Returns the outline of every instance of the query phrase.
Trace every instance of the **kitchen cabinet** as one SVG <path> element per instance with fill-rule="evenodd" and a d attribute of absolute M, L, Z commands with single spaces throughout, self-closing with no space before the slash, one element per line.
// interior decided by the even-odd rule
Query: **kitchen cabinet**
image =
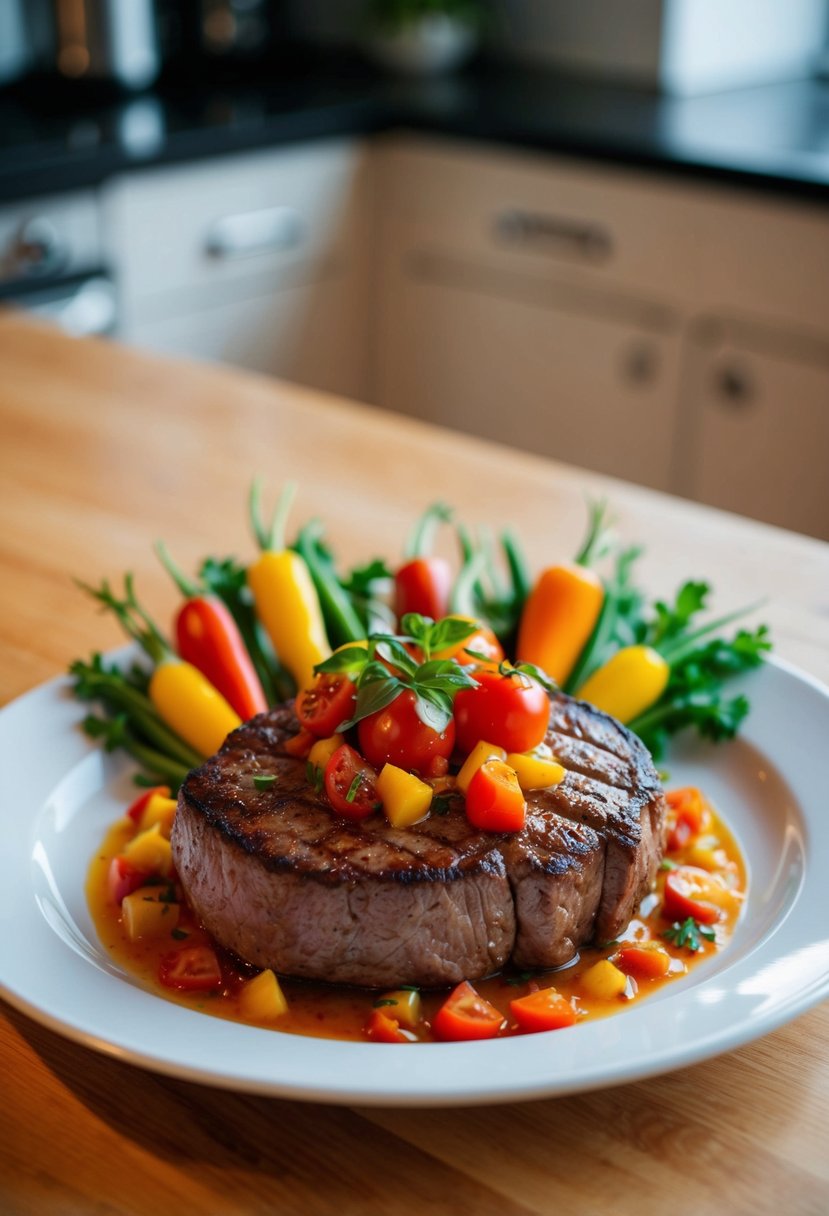
<path fill-rule="evenodd" d="M 120 313 L 119 337 L 156 351 L 222 360 L 349 396 L 367 396 L 368 253 L 367 242 L 370 221 L 369 160 L 359 143 L 332 141 L 204 162 L 135 172 L 114 181 L 104 192 L 104 215 L 113 264 L 117 266 Z"/>
<path fill-rule="evenodd" d="M 687 397 L 683 443 L 685 454 L 680 489 L 691 498 L 798 531 L 829 535 L 829 340 L 780 330 L 770 331 L 724 319 L 711 318 L 699 323 L 697 335 L 690 345 L 684 391 Z"/>
<path fill-rule="evenodd" d="M 792 528 L 829 538 L 825 467 L 829 406 L 829 215 L 818 207 L 536 154 L 518 153 L 408 137 L 388 142 L 381 152 L 377 178 L 380 206 L 373 391 L 379 404 Z"/>

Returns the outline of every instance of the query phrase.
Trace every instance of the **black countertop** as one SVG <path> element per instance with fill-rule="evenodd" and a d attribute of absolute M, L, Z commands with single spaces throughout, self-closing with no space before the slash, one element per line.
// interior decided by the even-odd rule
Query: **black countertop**
<path fill-rule="evenodd" d="M 302 55 L 245 79 L 160 83 L 154 90 L 132 97 L 116 97 L 34 81 L 0 92 L 0 201 L 96 185 L 118 172 L 154 164 L 173 163 L 304 140 L 402 129 L 537 150 L 726 182 L 733 185 L 829 202 L 829 83 L 804 80 L 680 99 L 622 86 L 565 77 L 542 69 L 482 62 L 451 78 L 425 81 L 393 80 L 350 58 L 309 59 Z"/>

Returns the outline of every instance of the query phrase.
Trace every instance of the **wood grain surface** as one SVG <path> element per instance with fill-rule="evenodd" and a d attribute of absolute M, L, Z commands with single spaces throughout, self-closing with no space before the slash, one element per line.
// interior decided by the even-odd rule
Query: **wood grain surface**
<path fill-rule="evenodd" d="M 251 476 L 262 475 L 272 499 L 288 477 L 301 483 L 294 522 L 319 514 L 342 561 L 398 554 L 405 532 L 425 504 L 439 497 L 452 502 L 469 525 L 511 526 L 523 538 L 533 565 L 573 553 L 583 528 L 585 495 L 609 497 L 623 537 L 647 544 L 641 575 L 650 592 L 669 594 L 687 574 L 711 579 L 722 611 L 761 599 L 780 655 L 829 681 L 829 546 L 315 393 L 222 369 L 149 360 L 104 342 L 75 342 L 8 313 L 0 324 L 0 703 L 63 671 L 71 658 L 121 643 L 115 626 L 98 616 L 71 580 L 116 577 L 129 568 L 150 608 L 165 617 L 174 603 L 170 585 L 150 549 L 160 536 L 186 569 L 207 553 L 250 555 L 244 503 Z M 596 1213 L 600 1214 L 829 1213 L 829 1011 L 825 1005 L 741 1050 L 660 1078 L 559 1100 L 456 1110 L 346 1109 L 245 1096 L 164 1078 L 72 1043 L 6 1005 L 0 1005 L 0 1213 L 129 1213 L 377 1213 L 408 1216 L 419 1209 L 464 1214 Z"/>

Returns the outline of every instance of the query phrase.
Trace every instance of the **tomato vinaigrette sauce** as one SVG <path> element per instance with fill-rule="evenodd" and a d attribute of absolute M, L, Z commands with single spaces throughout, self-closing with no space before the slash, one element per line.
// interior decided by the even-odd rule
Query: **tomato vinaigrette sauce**
<path fill-rule="evenodd" d="M 511 969 L 474 983 L 474 993 L 484 1001 L 492 1021 L 495 1011 L 501 1015 L 500 1027 L 490 1034 L 444 1032 L 442 1038 L 492 1037 L 569 1025 L 619 1012 L 646 996 L 680 980 L 691 968 L 722 950 L 730 940 L 745 898 L 746 872 L 740 850 L 727 826 L 698 790 L 687 788 L 668 793 L 667 848 L 654 887 L 618 940 L 583 949 L 572 961 L 557 969 L 531 973 Z M 434 1041 L 433 1024 L 447 1001 L 449 989 L 417 992 L 403 987 L 394 993 L 278 978 L 287 1008 L 277 1016 L 252 1017 L 243 997 L 246 984 L 260 972 L 219 948 L 190 910 L 174 875 L 150 877 L 145 899 L 156 898 L 163 904 L 153 932 L 131 940 L 120 904 L 112 893 L 112 868 L 139 831 L 135 820 L 126 815 L 111 827 L 89 869 L 86 891 L 91 914 L 102 944 L 122 967 L 157 995 L 213 1015 L 298 1035 L 359 1041 Z M 220 974 L 211 987 L 170 987 L 170 976 L 185 951 L 206 946 L 219 960 Z M 511 1003 L 551 988 L 562 997 L 566 1018 L 542 1024 L 518 1017 Z M 403 1034 L 385 1034 L 383 1028 L 397 1012 Z M 409 1014 L 397 1011 L 405 1003 Z"/>

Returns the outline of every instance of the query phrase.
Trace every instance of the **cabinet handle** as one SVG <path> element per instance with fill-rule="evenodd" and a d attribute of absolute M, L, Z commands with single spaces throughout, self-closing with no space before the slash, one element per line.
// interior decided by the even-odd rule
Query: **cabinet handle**
<path fill-rule="evenodd" d="M 205 250 L 208 256 L 219 259 L 242 257 L 264 252 L 285 251 L 296 248 L 302 241 L 303 227 L 299 215 L 292 207 L 279 206 L 266 209 L 223 216 L 214 221 L 208 231 L 205 243 Z"/>
<path fill-rule="evenodd" d="M 756 399 L 756 389 L 750 373 L 745 367 L 735 364 L 724 364 L 715 371 L 715 389 L 722 407 L 734 412 L 742 411 L 753 405 Z"/>
<path fill-rule="evenodd" d="M 495 237 L 502 242 L 555 256 L 568 256 L 595 263 L 606 262 L 612 254 L 613 244 L 610 233 L 601 226 L 546 214 L 517 209 L 511 209 L 500 214 L 495 221 Z"/>

